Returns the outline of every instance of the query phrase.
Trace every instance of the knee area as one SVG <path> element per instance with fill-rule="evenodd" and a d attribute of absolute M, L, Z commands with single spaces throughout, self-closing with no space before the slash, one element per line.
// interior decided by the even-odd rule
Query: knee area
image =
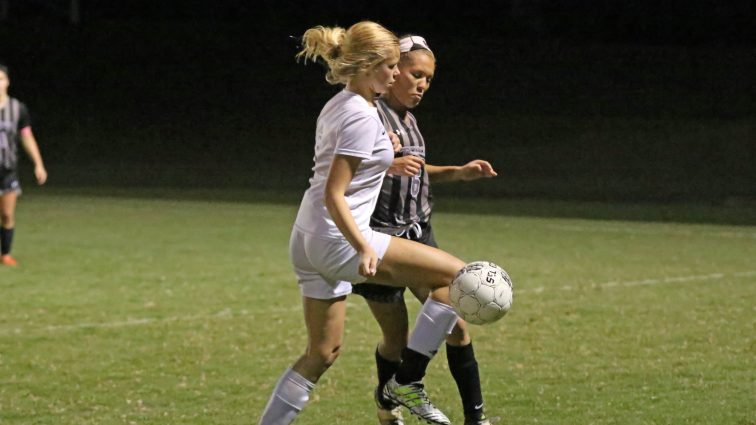
<path fill-rule="evenodd" d="M 459 272 L 461 270 L 465 267 L 465 263 L 461 262 L 461 259 L 456 261 L 452 261 L 445 265 L 442 270 L 440 270 L 438 286 L 433 289 L 444 287 L 449 287 Z"/>
<path fill-rule="evenodd" d="M 466 265 L 467 264 L 458 259 L 454 259 L 457 261 L 450 262 L 447 272 L 449 281 L 449 285 L 451 282 L 456 276 Z"/>
<path fill-rule="evenodd" d="M 323 371 L 329 368 L 333 365 L 340 354 L 340 345 L 334 347 L 330 348 L 318 348 L 308 353 L 308 357 L 312 362 L 317 364 Z"/>
<path fill-rule="evenodd" d="M 384 335 L 384 338 L 378 349 L 379 352 L 383 358 L 391 360 L 397 360 L 401 359 L 401 354 L 407 343 L 408 336 L 406 334 L 402 339 L 388 340 Z"/>
<path fill-rule="evenodd" d="M 458 320 L 451 332 L 446 338 L 447 343 L 454 346 L 460 346 L 469 344 L 471 340 L 470 336 L 466 329 L 465 322 Z"/>
<path fill-rule="evenodd" d="M 0 222 L 6 227 L 10 227 L 13 225 L 14 217 L 12 213 L 8 212 L 0 212 Z"/>

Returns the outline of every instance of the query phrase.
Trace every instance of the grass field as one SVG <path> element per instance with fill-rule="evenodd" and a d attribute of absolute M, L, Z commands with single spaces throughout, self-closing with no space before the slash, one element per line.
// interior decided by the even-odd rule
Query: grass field
<path fill-rule="evenodd" d="M 29 192 L 19 204 L 15 252 L 20 268 L 0 268 L 0 424 L 255 424 L 277 377 L 303 349 L 304 339 L 299 295 L 287 257 L 288 234 L 296 209 L 291 196 L 253 193 L 48 190 Z M 753 207 L 723 208 L 676 205 L 614 205 L 519 201 L 483 201 L 466 210 L 464 201 L 441 203 L 434 219 L 438 243 L 465 260 L 489 259 L 506 267 L 516 287 L 514 309 L 500 323 L 472 329 L 489 415 L 505 417 L 505 424 L 713 424 L 756 425 L 756 214 Z M 351 298 L 343 357 L 322 379 L 311 402 L 296 424 L 375 424 L 371 393 L 374 385 L 372 356 L 379 331 L 361 298 Z M 462 417 L 456 390 L 441 353 L 431 364 L 426 383 L 435 402 L 458 424 Z"/>

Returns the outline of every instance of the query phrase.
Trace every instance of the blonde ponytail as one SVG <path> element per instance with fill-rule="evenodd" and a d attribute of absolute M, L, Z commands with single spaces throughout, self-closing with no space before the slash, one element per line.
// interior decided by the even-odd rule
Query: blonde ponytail
<path fill-rule="evenodd" d="M 296 55 L 297 59 L 304 58 L 305 64 L 308 60 L 315 61 L 320 57 L 327 63 L 329 70 L 326 75 L 326 80 L 332 84 L 345 84 L 352 78 L 360 73 L 368 70 L 390 57 L 398 57 L 399 51 L 399 41 L 395 35 L 379 24 L 368 21 L 363 21 L 353 25 L 347 30 L 340 27 L 328 27 L 318 26 L 308 29 L 302 37 L 302 50 Z"/>
<path fill-rule="evenodd" d="M 304 58 L 305 64 L 307 60 L 316 61 L 319 56 L 326 60 L 330 59 L 333 60 L 339 53 L 346 34 L 346 29 L 339 27 L 330 27 L 316 26 L 306 31 L 302 37 L 302 45 L 303 49 L 296 55 L 297 59 Z"/>

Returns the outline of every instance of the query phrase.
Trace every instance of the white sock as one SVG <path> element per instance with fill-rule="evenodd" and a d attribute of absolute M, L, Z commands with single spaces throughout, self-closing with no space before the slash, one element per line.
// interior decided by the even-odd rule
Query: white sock
<path fill-rule="evenodd" d="M 409 348 L 430 358 L 434 356 L 447 335 L 451 332 L 457 321 L 458 317 L 451 306 L 433 300 L 429 297 L 423 305 L 417 317 L 415 326 L 411 335 L 408 345 Z"/>
<path fill-rule="evenodd" d="M 266 406 L 258 425 L 287 425 L 294 421 L 298 414 L 305 406 L 309 399 L 309 393 L 315 388 L 315 384 L 311 382 L 298 373 L 289 368 L 280 378 Z"/>

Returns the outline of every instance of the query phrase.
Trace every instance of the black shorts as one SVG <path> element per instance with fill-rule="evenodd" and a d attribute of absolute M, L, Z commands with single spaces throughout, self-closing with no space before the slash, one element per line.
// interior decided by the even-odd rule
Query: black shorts
<path fill-rule="evenodd" d="M 352 293 L 359 295 L 370 301 L 386 303 L 404 302 L 404 297 L 405 287 L 396 287 L 380 284 L 367 282 L 353 285 L 352 289 Z M 433 247 L 438 247 L 432 232 L 430 223 L 421 225 L 422 233 L 420 238 L 412 237 L 408 239 Z"/>
<path fill-rule="evenodd" d="M 0 170 L 0 195 L 10 192 L 15 192 L 20 193 L 21 189 L 20 182 L 16 170 Z"/>

